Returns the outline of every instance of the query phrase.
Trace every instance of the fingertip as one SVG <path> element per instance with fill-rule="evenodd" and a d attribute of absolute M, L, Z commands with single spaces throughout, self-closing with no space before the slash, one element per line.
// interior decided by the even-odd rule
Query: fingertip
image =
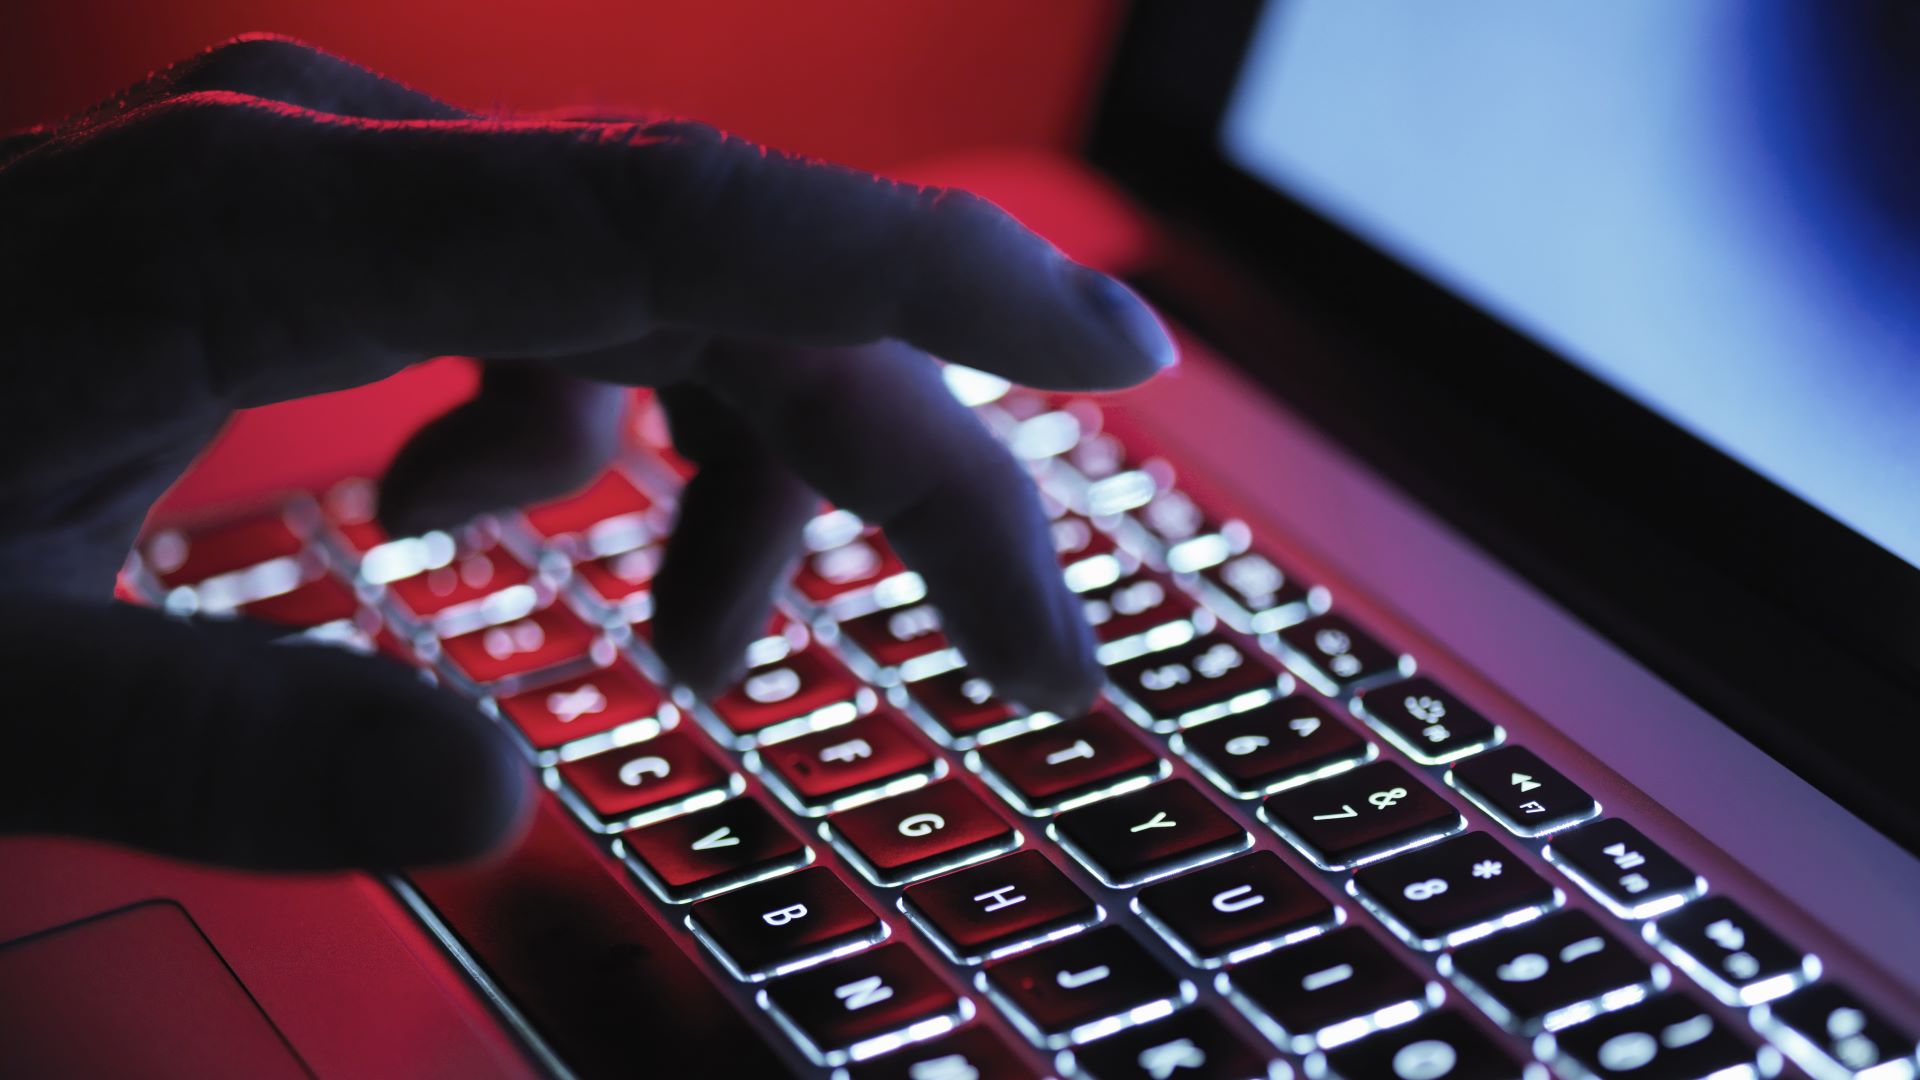
<path fill-rule="evenodd" d="M 1101 374 L 1111 375 L 1115 381 L 1112 385 L 1092 388 L 1113 388 L 1138 383 L 1178 364 L 1179 356 L 1176 344 L 1153 311 L 1135 292 L 1111 276 L 1084 266 L 1076 266 L 1074 273 L 1078 293 L 1085 304 L 1125 348 L 1126 355 L 1117 357 L 1115 363 L 1103 365 Z"/>

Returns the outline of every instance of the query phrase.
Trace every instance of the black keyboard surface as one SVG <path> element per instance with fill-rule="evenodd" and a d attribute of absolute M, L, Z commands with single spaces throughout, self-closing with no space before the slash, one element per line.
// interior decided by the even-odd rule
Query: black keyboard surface
<path fill-rule="evenodd" d="M 576 496 L 419 538 L 387 538 L 371 520 L 372 489 L 357 480 L 275 510 L 148 537 L 127 574 L 150 601 L 183 613 L 255 615 L 302 635 L 415 663 L 477 702 L 515 738 L 607 864 L 644 886 L 642 903 L 798 1074 L 949 1080 L 1026 1076 L 1199 1077 L 1770 1076 L 1792 1065 L 1816 1076 L 1914 1077 L 1915 1043 L 1793 945 L 1436 679 L 1410 655 L 1288 567 L 1281 544 L 1200 505 L 1172 483 L 1173 468 L 1102 433 L 1094 406 L 1021 392 L 954 368 L 953 386 L 1028 463 L 1051 511 L 1065 579 L 1083 596 L 1110 677 L 1107 698 L 1084 717 L 1031 713 L 967 670 L 914 576 L 877 533 L 842 511 L 827 511 L 807 530 L 810 550 L 739 684 L 707 702 L 674 685 L 650 647 L 650 582 L 687 467 L 667 448 L 637 437 L 617 468 Z"/>

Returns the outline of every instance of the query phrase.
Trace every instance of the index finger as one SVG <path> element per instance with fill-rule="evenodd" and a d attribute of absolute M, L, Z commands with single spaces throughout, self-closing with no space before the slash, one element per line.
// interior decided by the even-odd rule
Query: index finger
<path fill-rule="evenodd" d="M 258 401 L 361 381 L 434 354 L 569 356 L 640 339 L 667 326 L 809 344 L 855 344 L 891 338 L 1025 383 L 1059 389 L 1115 388 L 1143 380 L 1174 361 L 1173 344 L 1138 297 L 1106 275 L 1071 261 L 994 206 L 968 194 L 906 185 L 773 152 L 685 122 L 647 125 L 447 120 L 369 121 L 317 113 L 233 94 L 188 94 L 157 106 L 181 140 L 207 204 L 198 221 L 213 227 L 194 244 L 248 286 L 224 291 L 212 305 L 227 328 L 266 323 L 223 340 L 243 345 L 271 342 L 218 368 L 242 397 Z M 684 373 L 635 371 L 632 382 Z M 218 299 L 237 297 L 245 306 L 218 312 Z"/>

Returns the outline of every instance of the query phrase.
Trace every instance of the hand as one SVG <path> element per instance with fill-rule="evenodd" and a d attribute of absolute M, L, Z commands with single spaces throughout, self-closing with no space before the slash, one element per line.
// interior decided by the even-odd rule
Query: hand
<path fill-rule="evenodd" d="M 253 37 L 212 50 L 67 123 L 0 140 L 0 647 L 8 683 L 0 765 L 0 829 L 79 833 L 229 865 L 314 869 L 405 865 L 473 857 L 514 833 L 534 790 L 514 751 L 470 706 L 389 663 L 324 649 L 272 646 L 245 624 L 193 625 L 108 601 L 115 574 L 149 507 L 235 409 L 371 382 L 438 354 L 488 357 L 479 395 L 418 433 L 384 479 L 382 518 L 401 535 L 571 489 L 605 466 L 625 385 L 661 386 L 678 446 L 698 463 L 657 586 L 657 645 L 679 677 L 703 693 L 724 685 L 796 554 L 799 532 L 820 494 L 878 524 L 921 574 L 971 663 L 1010 695 L 1039 707 L 1078 709 L 1100 685 L 1088 630 L 1056 571 L 1041 512 L 1024 473 L 945 392 L 930 353 L 1042 387 L 1091 390 L 1137 383 L 1173 361 L 1172 345 L 1141 302 L 1111 279 L 1072 263 L 986 202 L 781 155 L 693 124 L 532 122 L 475 118 L 341 60 L 284 40 Z"/>

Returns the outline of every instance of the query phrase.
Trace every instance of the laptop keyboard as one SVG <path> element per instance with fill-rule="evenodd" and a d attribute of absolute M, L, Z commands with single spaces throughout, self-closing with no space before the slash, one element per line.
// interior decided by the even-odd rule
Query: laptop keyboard
<path fill-rule="evenodd" d="M 917 578 L 873 530 L 843 511 L 824 511 L 806 530 L 808 550 L 738 685 L 704 703 L 670 684 L 650 645 L 650 586 L 687 464 L 642 435 L 615 469 L 574 497 L 420 538 L 387 538 L 373 521 L 371 486 L 350 480 L 312 500 L 145 539 L 126 578 L 151 602 L 181 613 L 254 615 L 303 635 L 420 664 L 504 726 L 607 857 L 643 884 L 659 915 L 802 1073 L 940 1080 L 1033 1076 L 1398 1078 L 1774 1076 L 1790 1063 L 1817 1077 L 1914 1077 L 1915 1044 L 1797 948 L 1480 713 L 1292 570 L 1240 521 L 1215 515 L 1177 488 L 1168 462 L 1123 448 L 1088 401 L 1032 395 L 956 367 L 949 382 L 1030 467 L 1050 511 L 1063 573 L 1095 628 L 1109 691 L 1085 716 L 1038 715 L 997 697 L 950 646 Z"/>

